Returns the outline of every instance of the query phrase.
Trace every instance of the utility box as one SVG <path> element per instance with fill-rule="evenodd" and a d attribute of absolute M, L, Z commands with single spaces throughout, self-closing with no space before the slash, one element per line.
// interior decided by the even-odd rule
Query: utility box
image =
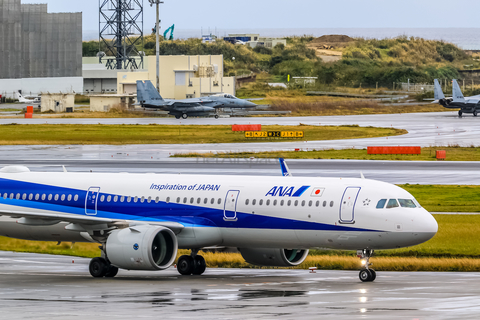
<path fill-rule="evenodd" d="M 439 160 L 445 160 L 446 156 L 446 151 L 444 150 L 437 150 L 436 153 L 436 159 Z"/>
<path fill-rule="evenodd" d="M 57 113 L 61 113 L 66 112 L 66 108 L 74 108 L 75 93 L 41 93 L 41 112 L 47 112 L 49 111 Z"/>

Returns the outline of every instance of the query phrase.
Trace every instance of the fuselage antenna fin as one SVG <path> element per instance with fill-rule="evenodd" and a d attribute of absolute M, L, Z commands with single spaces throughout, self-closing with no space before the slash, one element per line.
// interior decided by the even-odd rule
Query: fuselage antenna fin
<path fill-rule="evenodd" d="M 364 177 L 363 172 L 360 172 L 361 179 L 365 179 L 365 175 Z"/>
<path fill-rule="evenodd" d="M 62 165 L 63 171 L 63 172 L 67 172 L 67 170 L 64 165 Z"/>

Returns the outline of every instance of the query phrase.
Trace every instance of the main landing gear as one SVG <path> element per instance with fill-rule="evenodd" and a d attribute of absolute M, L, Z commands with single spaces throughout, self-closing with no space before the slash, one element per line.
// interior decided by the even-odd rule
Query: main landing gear
<path fill-rule="evenodd" d="M 458 116 L 461 117 L 462 117 L 463 112 L 460 110 L 458 112 Z"/>
<path fill-rule="evenodd" d="M 376 278 L 376 273 L 374 269 L 370 269 L 369 266 L 371 265 L 369 262 L 369 258 L 374 255 L 374 250 L 366 249 L 362 249 L 364 250 L 358 250 L 357 252 L 357 256 L 362 259 L 362 263 L 364 264 L 364 268 L 360 270 L 359 275 L 359 279 L 363 282 L 373 282 Z"/>
<path fill-rule="evenodd" d="M 90 273 L 92 276 L 97 278 L 102 277 L 115 277 L 118 272 L 118 268 L 112 265 L 111 265 L 109 261 L 105 259 L 100 257 L 97 257 L 92 259 L 89 265 L 89 269 Z"/>
<path fill-rule="evenodd" d="M 202 256 L 198 255 L 198 249 L 192 250 L 191 255 L 182 255 L 178 260 L 177 265 L 177 269 L 180 274 L 185 275 L 200 275 L 204 273 L 206 269 L 206 264 L 205 260 Z"/>

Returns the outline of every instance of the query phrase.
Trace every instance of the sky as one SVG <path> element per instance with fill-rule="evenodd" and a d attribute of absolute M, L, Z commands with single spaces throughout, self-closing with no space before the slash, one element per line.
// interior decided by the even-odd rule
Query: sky
<path fill-rule="evenodd" d="M 216 28 L 219 34 L 224 30 L 240 32 L 251 32 L 255 29 L 279 29 L 337 28 L 480 28 L 480 1 L 470 0 L 403 0 L 399 1 L 383 0 L 339 0 L 335 1 L 305 0 L 166 0 L 160 5 L 162 25 L 161 31 L 175 23 L 175 30 L 198 30 L 198 34 L 209 29 L 213 32 Z M 22 0 L 22 3 L 48 3 L 48 12 L 83 12 L 83 26 L 84 36 L 98 33 L 99 0 L 74 1 L 70 0 Z M 149 33 L 155 22 L 155 7 L 150 7 L 149 0 L 144 0 L 144 32 Z"/>

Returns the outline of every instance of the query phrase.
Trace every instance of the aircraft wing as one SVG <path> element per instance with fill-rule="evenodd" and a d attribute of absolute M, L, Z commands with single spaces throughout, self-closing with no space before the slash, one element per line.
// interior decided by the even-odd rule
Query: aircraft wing
<path fill-rule="evenodd" d="M 11 211 L 0 211 L 0 215 L 18 219 L 17 223 L 34 226 L 51 225 L 60 222 L 65 222 L 82 225 L 85 229 L 89 229 L 89 226 L 96 227 L 103 224 L 109 227 L 113 227 L 114 228 L 119 225 L 142 224 L 148 224 L 162 226 L 166 227 L 177 233 L 185 228 L 183 225 L 177 222 L 171 221 L 152 221 L 126 220 L 105 218 L 94 216 L 84 216 L 75 214 L 55 213 L 41 213 L 25 211 L 17 211 L 13 210 Z"/>

